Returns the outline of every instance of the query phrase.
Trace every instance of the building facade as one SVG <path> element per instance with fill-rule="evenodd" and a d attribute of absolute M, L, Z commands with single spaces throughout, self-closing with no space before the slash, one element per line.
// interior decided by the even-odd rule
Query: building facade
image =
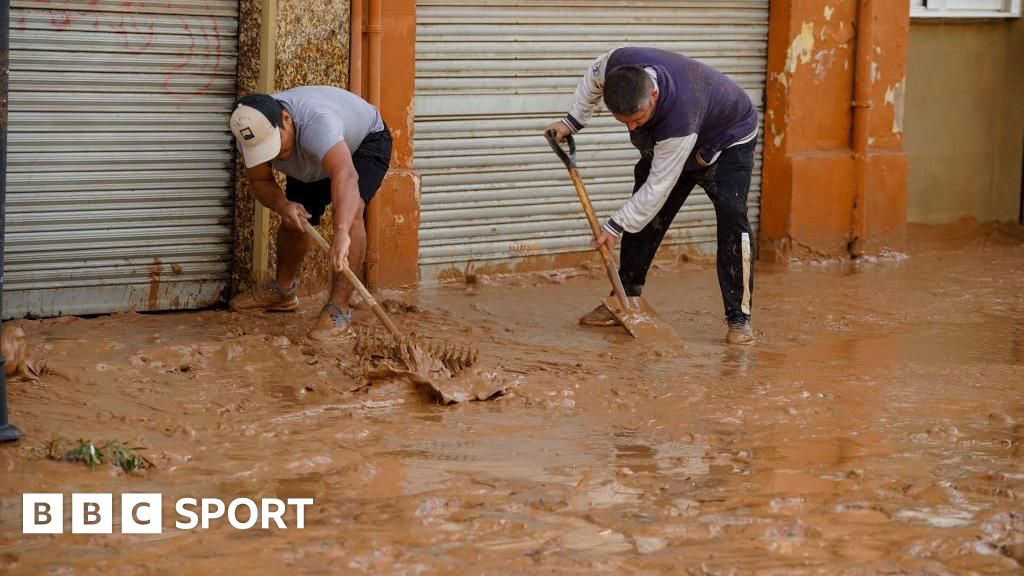
<path fill-rule="evenodd" d="M 540 135 L 546 125 L 564 114 L 577 81 L 592 58 L 618 45 L 650 45 L 686 53 L 723 71 L 744 87 L 761 114 L 762 125 L 748 210 L 760 240 L 762 260 L 809 256 L 846 257 L 901 247 L 906 222 L 1020 219 L 1024 131 L 1024 39 L 1019 0 L 835 0 L 830 2 L 749 0 L 644 2 L 579 0 L 568 18 L 557 0 L 301 0 L 71 1 L 11 0 L 4 317 L 197 308 L 215 304 L 273 270 L 276 217 L 255 206 L 232 148 L 226 120 L 237 95 L 316 83 L 346 87 L 378 105 L 396 140 L 391 173 L 368 212 L 369 249 L 366 274 L 371 287 L 386 288 L 460 279 L 466 271 L 514 272 L 575 265 L 593 258 L 586 224 L 567 175 Z M 614 210 L 630 193 L 634 152 L 623 127 L 602 112 L 579 137 L 581 172 L 601 216 Z M 714 213 L 705 195 L 696 190 L 669 232 L 664 253 L 714 250 Z M 327 281 L 324 259 L 310 258 L 301 275 L 306 287 Z"/>

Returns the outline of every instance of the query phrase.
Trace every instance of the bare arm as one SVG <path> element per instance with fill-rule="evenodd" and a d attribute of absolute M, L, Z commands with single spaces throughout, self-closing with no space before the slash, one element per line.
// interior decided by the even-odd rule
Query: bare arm
<path fill-rule="evenodd" d="M 321 163 L 331 181 L 331 195 L 334 208 L 333 223 L 335 232 L 331 250 L 331 259 L 334 270 L 340 272 L 345 264 L 350 243 L 349 230 L 358 214 L 360 198 L 358 186 L 358 175 L 352 162 L 351 152 L 346 143 L 342 140 L 332 147 L 324 156 Z"/>
<path fill-rule="evenodd" d="M 280 213 L 287 202 L 287 200 L 283 191 L 274 178 L 271 167 L 269 163 L 263 163 L 248 169 L 247 174 L 255 197 L 262 205 L 276 212 Z"/>
<path fill-rule="evenodd" d="M 288 201 L 283 191 L 274 178 L 272 169 L 269 163 L 264 163 L 248 169 L 247 174 L 255 197 L 262 205 L 276 212 L 281 216 L 283 225 L 299 231 L 303 230 L 302 222 L 311 216 L 301 204 Z"/>

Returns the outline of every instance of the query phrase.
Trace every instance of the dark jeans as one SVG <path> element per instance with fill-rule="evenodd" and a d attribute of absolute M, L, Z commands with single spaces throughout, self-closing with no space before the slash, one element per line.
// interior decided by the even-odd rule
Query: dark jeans
<path fill-rule="evenodd" d="M 756 145 L 755 141 L 723 150 L 717 161 L 709 167 L 698 171 L 684 172 L 659 212 L 644 229 L 635 234 L 627 232 L 622 236 L 620 275 L 627 295 L 639 297 L 645 283 L 647 273 L 657 250 L 673 220 L 695 185 L 699 185 L 704 189 L 714 205 L 717 223 L 717 271 L 727 319 L 733 321 L 746 319 L 750 317 L 753 286 L 753 264 L 756 255 L 755 244 L 747 214 L 747 200 L 754 160 L 753 156 Z M 642 156 L 634 170 L 635 179 L 634 194 L 648 178 L 652 156 Z"/>

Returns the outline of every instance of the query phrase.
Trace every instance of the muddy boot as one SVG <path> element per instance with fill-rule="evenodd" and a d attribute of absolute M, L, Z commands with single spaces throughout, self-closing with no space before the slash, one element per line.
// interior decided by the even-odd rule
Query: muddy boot
<path fill-rule="evenodd" d="M 229 303 L 231 309 L 237 311 L 273 311 L 282 312 L 296 310 L 298 303 L 297 290 L 298 286 L 297 282 L 293 282 L 290 290 L 283 290 L 276 281 L 272 280 L 261 286 L 258 286 L 233 298 Z"/>
<path fill-rule="evenodd" d="M 311 329 L 308 335 L 311 339 L 322 341 L 329 340 L 345 333 L 351 321 L 352 317 L 351 311 L 348 312 L 342 311 L 338 305 L 332 302 L 327 302 L 324 306 L 316 322 Z"/>
<path fill-rule="evenodd" d="M 728 322 L 728 332 L 726 338 L 727 344 L 738 345 L 754 345 L 755 339 L 749 317 Z"/>
<path fill-rule="evenodd" d="M 605 305 L 601 304 L 593 310 L 582 316 L 579 320 L 580 325 L 602 327 L 606 327 L 619 325 L 620 323 Z"/>

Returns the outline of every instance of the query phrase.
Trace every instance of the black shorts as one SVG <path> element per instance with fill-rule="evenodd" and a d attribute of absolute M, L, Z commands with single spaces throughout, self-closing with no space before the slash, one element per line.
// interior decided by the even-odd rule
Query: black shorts
<path fill-rule="evenodd" d="M 388 170 L 392 148 L 392 139 L 386 125 L 384 130 L 367 135 L 356 151 L 352 153 L 352 162 L 358 175 L 358 184 L 360 196 L 367 206 L 379 189 Z M 331 179 L 325 179 L 307 183 L 288 176 L 286 180 L 286 196 L 288 200 L 302 204 L 311 215 L 310 222 L 314 225 L 318 225 L 323 214 L 332 200 L 331 193 Z"/>

